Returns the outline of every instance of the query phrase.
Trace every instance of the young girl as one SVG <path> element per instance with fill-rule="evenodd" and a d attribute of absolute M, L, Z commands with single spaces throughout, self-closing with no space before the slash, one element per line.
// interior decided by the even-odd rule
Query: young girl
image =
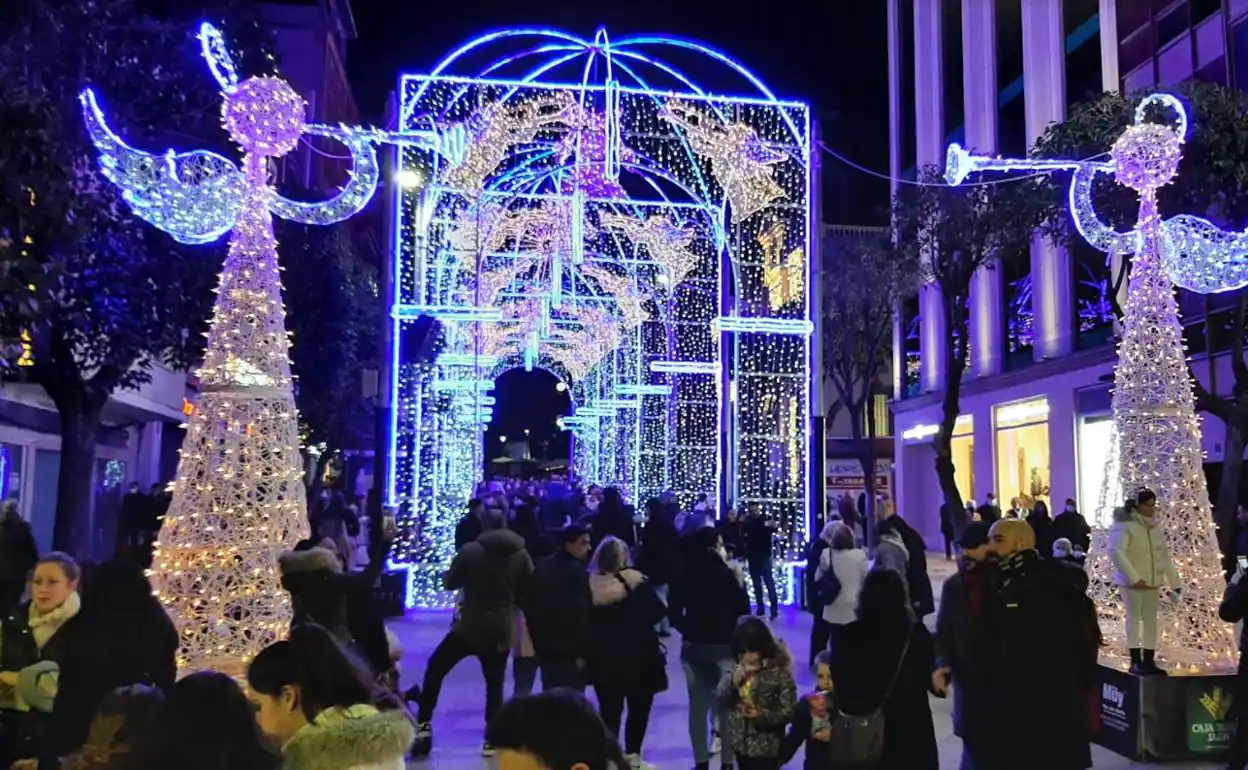
<path fill-rule="evenodd" d="M 817 689 L 798 700 L 795 708 L 793 722 L 784 740 L 781 753 L 781 764 L 786 764 L 792 759 L 799 747 L 805 744 L 804 770 L 828 770 L 832 767 L 829 743 L 831 736 L 831 720 L 836 711 L 834 700 L 834 690 L 830 666 L 831 650 L 823 650 L 817 655 L 814 666 L 817 679 Z"/>
<path fill-rule="evenodd" d="M 725 734 L 734 749 L 740 770 L 774 770 L 780 767 L 784 730 L 793 716 L 796 688 L 792 659 L 786 647 L 776 639 L 768 625 L 759 618 L 748 615 L 739 621 L 731 641 L 731 648 L 737 663 L 733 670 L 720 684 L 719 697 L 729 711 Z"/>

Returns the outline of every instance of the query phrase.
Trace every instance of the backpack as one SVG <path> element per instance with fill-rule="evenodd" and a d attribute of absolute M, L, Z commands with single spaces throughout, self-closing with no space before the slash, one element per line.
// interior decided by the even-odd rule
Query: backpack
<path fill-rule="evenodd" d="M 884 709 L 899 676 L 908 652 L 910 641 L 908 636 L 897 664 L 880 704 L 871 713 L 860 716 L 847 714 L 839 709 L 832 723 L 829 745 L 832 767 L 873 767 L 879 763 L 883 754 L 886 726 Z"/>
<path fill-rule="evenodd" d="M 829 566 L 816 581 L 814 587 L 815 598 L 817 606 L 823 607 L 832 604 L 838 596 L 842 588 L 829 559 Z"/>

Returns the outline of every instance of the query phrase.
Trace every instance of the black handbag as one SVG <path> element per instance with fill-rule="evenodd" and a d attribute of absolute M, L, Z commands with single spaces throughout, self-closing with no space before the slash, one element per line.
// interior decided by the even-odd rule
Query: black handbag
<path fill-rule="evenodd" d="M 871 767 L 877 765 L 882 757 L 886 730 L 886 722 L 884 710 L 904 664 L 910 643 L 908 636 L 897 665 L 879 706 L 868 714 L 860 716 L 847 714 L 839 709 L 832 723 L 829 749 L 833 766 L 860 767 Z"/>

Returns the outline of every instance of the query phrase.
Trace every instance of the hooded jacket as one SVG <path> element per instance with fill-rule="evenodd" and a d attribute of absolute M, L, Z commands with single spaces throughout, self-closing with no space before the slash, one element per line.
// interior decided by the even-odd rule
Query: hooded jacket
<path fill-rule="evenodd" d="M 349 587 L 337 554 L 327 548 L 318 546 L 307 550 L 282 553 L 278 558 L 282 585 L 291 595 L 294 612 L 293 624 L 313 622 L 324 627 L 345 644 L 351 644 L 351 635 L 348 628 L 348 601 Z"/>
<path fill-rule="evenodd" d="M 535 571 L 530 601 L 525 608 L 525 615 L 536 656 L 565 661 L 589 658 L 592 644 L 591 622 L 592 602 L 586 565 L 562 548 L 555 553 L 540 560 Z"/>
<path fill-rule="evenodd" d="M 476 646 L 491 651 L 500 652 L 512 648 L 517 621 L 516 612 L 519 597 L 527 590 L 534 568 L 522 537 L 507 529 L 485 531 L 474 541 L 464 546 L 454 558 L 443 579 L 445 590 L 462 590 L 462 601 L 453 629 Z"/>
<path fill-rule="evenodd" d="M 1109 537 L 1109 550 L 1115 569 L 1115 581 L 1119 586 L 1130 587 L 1142 579 L 1148 588 L 1158 588 L 1165 582 L 1172 588 L 1180 588 L 1181 580 L 1170 554 L 1168 547 L 1155 519 L 1151 520 L 1128 507 L 1124 506 L 1115 510 Z"/>
<path fill-rule="evenodd" d="M 588 659 L 590 679 L 594 685 L 628 693 L 654 693 L 666 688 L 667 680 L 655 625 L 665 616 L 666 608 L 642 573 L 631 567 L 614 574 L 591 574 L 589 580 L 593 604 L 591 653 Z"/>
<path fill-rule="evenodd" d="M 370 705 L 359 704 L 348 708 L 333 708 L 322 712 L 310 723 L 298 731 L 283 747 L 284 770 L 402 770 L 406 767 L 405 756 L 415 737 L 414 728 L 403 710 L 380 711 Z"/>

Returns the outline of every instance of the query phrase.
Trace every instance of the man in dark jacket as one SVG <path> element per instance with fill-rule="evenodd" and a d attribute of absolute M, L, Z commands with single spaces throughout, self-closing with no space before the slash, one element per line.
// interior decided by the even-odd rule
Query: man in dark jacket
<path fill-rule="evenodd" d="M 909 597 L 915 612 L 915 618 L 921 622 L 923 618 L 935 611 L 933 590 L 927 569 L 925 540 L 898 514 L 892 501 L 885 501 L 878 509 L 880 520 L 889 522 L 900 537 L 907 553 L 906 571 L 905 575 Z"/>
<path fill-rule="evenodd" d="M 1239 641 L 1240 655 L 1233 704 L 1237 712 L 1238 729 L 1228 755 L 1226 767 L 1230 770 L 1244 770 L 1248 765 L 1248 656 L 1244 655 L 1248 647 L 1248 624 L 1244 624 Z M 1237 570 L 1227 586 L 1219 610 L 1219 617 L 1228 623 L 1238 623 L 1244 621 L 1248 614 L 1248 582 L 1243 579 L 1244 572 Z"/>
<path fill-rule="evenodd" d="M 995 494 L 990 492 L 987 495 L 985 503 L 980 506 L 977 512 L 979 514 L 981 521 L 990 525 L 1001 519 L 1002 513 L 1000 508 L 997 502 Z"/>
<path fill-rule="evenodd" d="M 536 568 L 531 591 L 524 606 L 525 618 L 541 673 L 543 690 L 561 687 L 583 691 L 585 686 L 585 668 L 592 641 L 591 624 L 592 602 L 586 565 L 591 550 L 591 536 L 588 527 L 572 524 L 562 529 L 561 546 L 554 554 L 539 561 Z"/>
<path fill-rule="evenodd" d="M 741 573 L 728 566 L 720 534 L 714 528 L 706 527 L 692 534 L 694 547 L 679 578 L 672 584 L 669 605 L 669 618 L 682 637 L 681 661 L 685 676 L 690 712 L 690 736 L 697 770 L 706 770 L 710 759 L 709 724 L 711 712 L 719 708 L 716 692 L 720 680 L 733 669 L 735 661 L 729 645 L 739 617 L 749 614 L 749 600 Z M 725 767 L 730 766 L 734 759 L 729 741 L 723 741 L 721 760 Z M 727 714 L 720 712 L 720 723 L 726 723 Z"/>
<path fill-rule="evenodd" d="M 38 550 L 30 525 L 21 516 L 16 500 L 7 500 L 0 509 L 0 617 L 18 605 L 24 592 L 28 576 L 38 560 Z"/>
<path fill-rule="evenodd" d="M 953 733 L 964 741 L 961 770 L 987 767 L 985 759 L 976 760 L 985 739 L 991 735 L 991 713 L 985 709 L 992 686 L 987 676 L 987 652 L 984 632 L 992 566 L 987 560 L 989 548 L 989 526 L 981 522 L 973 522 L 964 529 L 960 538 L 961 560 L 959 571 L 944 582 L 936 627 L 937 671 L 934 682 L 936 691 L 946 690 L 951 680 L 954 685 L 952 716 Z"/>
<path fill-rule="evenodd" d="M 763 590 L 765 585 L 770 607 L 770 619 L 775 620 L 778 616 L 778 602 L 774 579 L 773 558 L 773 544 L 777 525 L 763 513 L 758 503 L 750 503 L 746 520 L 743 528 L 747 563 L 754 590 L 754 598 L 757 615 L 762 616 L 764 612 Z"/>
<path fill-rule="evenodd" d="M 469 501 L 467 514 L 456 524 L 455 535 L 455 548 L 457 554 L 466 545 L 476 540 L 483 532 L 482 518 L 485 513 L 485 508 L 482 500 L 475 498 Z"/>
<path fill-rule="evenodd" d="M 1095 607 L 1077 582 L 1076 570 L 1041 557 L 1035 549 L 1034 532 L 1023 520 L 1000 520 L 990 528 L 990 547 L 999 560 L 989 602 L 987 673 L 992 685 L 987 706 L 992 714 L 1009 715 L 1008 719 L 995 719 L 981 770 L 1085 770 L 1091 766 L 1090 740 L 1091 732 L 1090 708 L 1098 680 L 1097 656 L 1100 639 Z"/>
<path fill-rule="evenodd" d="M 507 660 L 517 624 L 516 614 L 517 598 L 526 591 L 534 569 L 522 537 L 506 529 L 506 520 L 496 512 L 489 512 L 482 519 L 483 532 L 476 540 L 464 546 L 454 558 L 443 579 L 444 589 L 462 591 L 459 610 L 451 630 L 429 657 L 418 699 L 417 738 L 412 752 L 420 756 L 427 755 L 432 747 L 431 722 L 445 676 L 463 659 L 474 655 L 480 660 L 486 683 L 485 723 L 489 723 L 502 704 Z"/>
<path fill-rule="evenodd" d="M 1072 546 L 1086 555 L 1090 551 L 1091 541 L 1091 531 L 1085 517 L 1078 512 L 1074 500 L 1068 498 L 1065 502 L 1064 510 L 1055 517 L 1050 528 L 1049 534 L 1052 541 L 1062 538 L 1069 540 Z"/>

